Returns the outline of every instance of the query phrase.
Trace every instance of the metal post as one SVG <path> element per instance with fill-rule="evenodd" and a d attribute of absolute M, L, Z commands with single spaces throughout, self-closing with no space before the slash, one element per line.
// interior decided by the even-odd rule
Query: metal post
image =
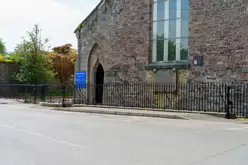
<path fill-rule="evenodd" d="M 46 100 L 46 85 L 41 85 L 41 92 L 42 102 L 45 102 Z"/>
<path fill-rule="evenodd" d="M 62 90 L 62 107 L 66 107 L 65 102 L 66 89 L 65 85 L 63 85 Z"/>
<path fill-rule="evenodd" d="M 230 99 L 230 88 L 231 90 L 230 86 L 226 86 L 225 88 L 226 98 L 226 104 L 225 108 L 226 112 L 226 118 L 229 119 L 230 119 L 230 106 L 232 103 Z"/>
<path fill-rule="evenodd" d="M 34 89 L 34 104 L 36 104 L 37 96 L 37 84 L 36 82 Z"/>
<path fill-rule="evenodd" d="M 25 86 L 25 93 L 24 98 L 25 96 L 24 100 L 25 98 L 24 102 L 27 103 L 27 97 L 28 91 L 27 90 L 27 86 Z"/>
<path fill-rule="evenodd" d="M 76 85 L 74 83 L 73 88 L 73 95 L 74 99 L 73 100 L 73 104 L 76 104 Z"/>

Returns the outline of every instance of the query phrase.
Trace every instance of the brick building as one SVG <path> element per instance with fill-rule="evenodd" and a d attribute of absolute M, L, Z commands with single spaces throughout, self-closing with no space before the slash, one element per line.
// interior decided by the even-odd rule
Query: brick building
<path fill-rule="evenodd" d="M 75 31 L 78 39 L 79 54 L 77 62 L 77 71 L 85 71 L 87 74 L 87 82 L 90 84 L 108 82 L 178 82 L 200 81 L 207 82 L 212 81 L 216 82 L 248 80 L 247 72 L 248 60 L 247 52 L 248 48 L 248 0 L 102 0 L 92 12 L 78 27 Z"/>

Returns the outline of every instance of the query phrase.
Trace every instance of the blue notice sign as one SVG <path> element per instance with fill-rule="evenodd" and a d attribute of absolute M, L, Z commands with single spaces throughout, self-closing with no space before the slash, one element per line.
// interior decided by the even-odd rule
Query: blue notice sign
<path fill-rule="evenodd" d="M 86 85 L 87 78 L 86 74 L 87 76 L 86 72 L 76 72 L 76 87 L 79 88 L 86 88 Z"/>

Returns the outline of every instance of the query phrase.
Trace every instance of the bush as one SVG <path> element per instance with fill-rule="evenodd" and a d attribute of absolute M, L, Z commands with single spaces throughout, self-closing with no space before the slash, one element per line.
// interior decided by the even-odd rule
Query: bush
<path fill-rule="evenodd" d="M 14 63 L 16 61 L 10 60 L 5 60 L 5 62 L 10 63 Z"/>
<path fill-rule="evenodd" d="M 56 90 L 58 91 L 49 92 L 49 95 L 52 96 L 62 96 L 63 95 L 63 91 L 61 90 Z M 73 96 L 73 94 L 71 92 L 67 91 L 65 91 L 65 95 L 66 97 Z"/>

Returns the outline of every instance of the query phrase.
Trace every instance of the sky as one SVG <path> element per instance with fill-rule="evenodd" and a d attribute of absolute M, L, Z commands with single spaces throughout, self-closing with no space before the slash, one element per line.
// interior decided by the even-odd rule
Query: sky
<path fill-rule="evenodd" d="M 17 44 L 21 42 L 23 37 L 27 36 L 27 31 L 31 31 L 35 24 L 38 24 L 42 30 L 42 38 L 49 38 L 50 42 L 49 43 L 51 47 L 60 46 L 68 43 L 72 44 L 74 48 L 77 48 L 77 40 L 74 31 L 77 27 L 88 15 L 101 0 L 0 0 L 0 36 L 6 44 L 7 50 L 9 52 L 13 51 Z"/>

